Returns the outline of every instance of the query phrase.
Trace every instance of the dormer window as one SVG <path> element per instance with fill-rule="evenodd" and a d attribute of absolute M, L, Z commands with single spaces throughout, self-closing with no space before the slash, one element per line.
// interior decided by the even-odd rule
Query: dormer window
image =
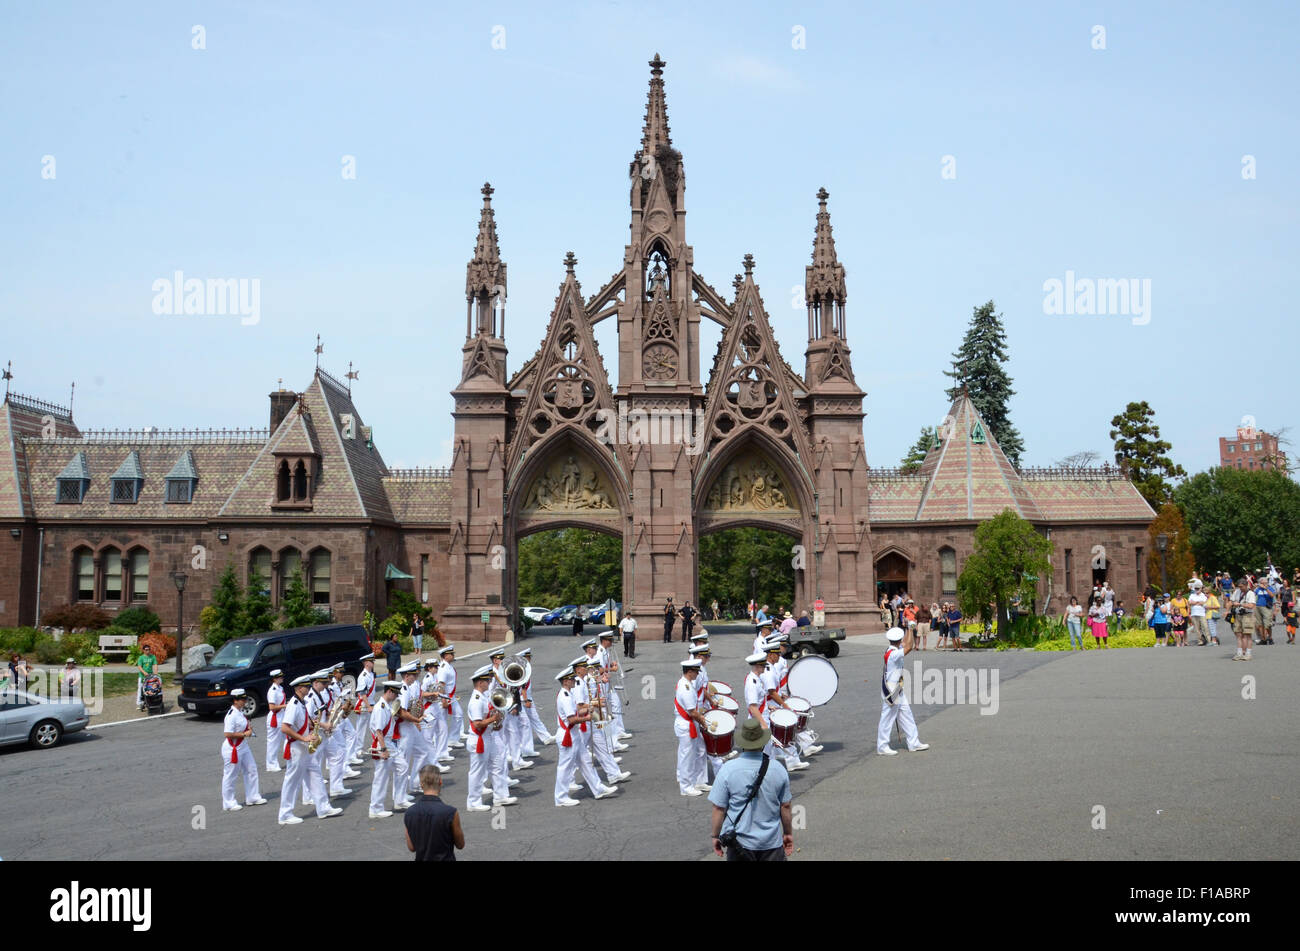
<path fill-rule="evenodd" d="M 311 508 L 318 461 L 314 454 L 296 455 L 277 455 L 272 505 L 277 508 L 288 508 L 307 509 Z"/>
<path fill-rule="evenodd" d="M 187 449 L 176 462 L 165 477 L 166 491 L 166 503 L 171 504 L 187 504 L 192 501 L 196 482 L 198 478 L 192 451 Z"/>
<path fill-rule="evenodd" d="M 193 485 L 191 480 L 170 478 L 166 480 L 167 490 L 166 502 L 171 503 L 191 503 Z"/>
<path fill-rule="evenodd" d="M 133 504 L 138 501 L 140 489 L 143 481 L 143 474 L 138 452 L 132 450 L 111 477 L 111 502 L 115 504 Z"/>
<path fill-rule="evenodd" d="M 84 499 L 90 483 L 90 476 L 84 452 L 78 452 L 68 463 L 56 478 L 57 500 L 59 504 L 80 504 Z"/>

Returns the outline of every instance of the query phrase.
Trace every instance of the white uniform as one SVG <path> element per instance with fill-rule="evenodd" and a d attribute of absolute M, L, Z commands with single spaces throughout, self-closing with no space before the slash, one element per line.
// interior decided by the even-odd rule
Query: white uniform
<path fill-rule="evenodd" d="M 321 725 L 317 731 L 322 740 L 315 753 L 308 758 L 307 768 L 320 776 L 323 784 L 326 780 L 324 769 L 328 762 L 330 739 Z M 306 699 L 308 715 L 322 725 L 328 715 L 329 694 L 328 687 L 322 695 L 310 687 Z M 304 780 L 302 787 L 302 800 L 304 805 L 310 805 L 314 803 L 315 796 L 314 787 L 310 781 Z"/>
<path fill-rule="evenodd" d="M 610 749 L 606 731 L 595 726 L 594 722 L 581 724 L 584 728 L 581 737 L 589 756 L 604 772 L 610 785 L 616 783 L 621 773 Z M 590 695 L 585 679 L 578 679 L 572 691 L 579 704 L 591 704 L 593 699 Z"/>
<path fill-rule="evenodd" d="M 270 704 L 284 704 L 286 695 L 284 686 L 272 683 L 267 692 L 266 698 L 268 705 L 268 712 L 265 726 L 267 734 L 266 739 L 266 766 L 268 771 L 275 772 L 281 771 L 280 756 L 284 737 L 279 729 L 280 721 L 284 711 L 270 710 Z"/>
<path fill-rule="evenodd" d="M 677 777 L 681 794 L 687 794 L 696 786 L 706 782 L 706 768 L 703 742 L 698 724 L 689 716 L 698 706 L 696 691 L 690 680 L 683 675 L 677 685 L 674 701 L 675 707 L 674 730 L 678 740 Z"/>
<path fill-rule="evenodd" d="M 884 655 L 884 668 L 882 676 L 882 710 L 878 733 L 877 752 L 889 749 L 891 736 L 896 720 L 901 730 L 910 751 L 921 745 L 916 726 L 905 691 L 899 690 L 891 702 L 890 693 L 894 691 L 902 677 L 904 653 L 903 648 L 891 644 Z"/>
<path fill-rule="evenodd" d="M 617 737 L 625 732 L 623 717 L 623 704 L 622 691 L 614 688 L 615 679 L 611 673 L 609 689 L 611 725 L 610 734 L 617 746 Z M 603 670 L 610 673 L 612 660 L 611 651 L 603 645 L 597 648 L 597 657 Z"/>
<path fill-rule="evenodd" d="M 428 721 L 421 724 L 421 732 L 430 747 L 429 763 L 437 763 L 437 753 L 441 745 L 441 730 L 444 722 L 439 718 L 437 711 L 441 709 L 441 704 L 431 699 L 425 698 L 422 708 Z M 438 688 L 437 671 L 432 671 L 424 674 L 421 680 L 421 691 L 427 694 L 436 692 Z"/>
<path fill-rule="evenodd" d="M 285 779 L 282 786 L 279 819 L 285 820 L 293 816 L 294 805 L 300 789 L 310 790 L 318 818 L 331 809 L 319 763 L 320 749 L 314 754 L 309 754 L 305 743 L 285 736 L 284 758 L 287 762 Z M 307 705 L 296 697 L 290 699 L 283 722 L 300 734 L 308 735 L 308 716 Z"/>
<path fill-rule="evenodd" d="M 502 728 L 497 734 L 498 745 L 508 773 L 511 768 L 515 768 L 520 760 L 521 740 L 521 719 L 518 713 L 518 703 L 505 713 Z M 493 668 L 494 687 L 505 691 L 513 696 L 513 691 L 505 683 L 501 675 L 501 665 L 499 664 Z"/>
<path fill-rule="evenodd" d="M 483 788 L 490 775 L 494 799 L 498 802 L 508 797 L 508 776 L 505 769 L 503 754 L 499 747 L 500 732 L 488 725 L 481 734 L 475 729 L 473 721 L 486 719 L 492 710 L 486 695 L 475 689 L 466 709 L 467 727 L 471 730 L 467 807 L 472 808 L 483 806 L 482 795 Z"/>
<path fill-rule="evenodd" d="M 780 681 L 773 667 L 770 663 L 760 679 L 763 691 L 767 693 L 773 691 L 780 693 Z M 798 751 L 794 748 L 777 746 L 773 741 L 773 748 L 776 755 L 784 761 L 787 767 L 792 766 L 800 761 Z M 770 729 L 771 721 L 771 715 L 775 710 L 783 709 L 780 703 L 769 698 L 764 703 L 765 720 Z"/>
<path fill-rule="evenodd" d="M 777 679 L 779 693 L 783 697 L 788 699 L 791 695 L 788 687 L 789 669 L 789 662 L 783 654 L 772 667 Z M 801 755 L 809 748 L 815 745 L 815 736 L 811 731 L 803 730 L 796 735 L 796 747 Z"/>
<path fill-rule="evenodd" d="M 756 707 L 760 712 L 760 718 L 765 726 L 770 726 L 768 714 L 768 703 L 766 697 L 766 689 L 761 678 L 751 670 L 745 680 L 745 708 L 741 711 L 742 721 L 750 717 L 750 707 Z M 775 754 L 776 748 L 770 738 L 764 749 L 764 754 L 771 756 Z"/>
<path fill-rule="evenodd" d="M 415 792 L 419 792 L 418 773 L 422 766 L 429 762 L 433 754 L 431 747 L 419 728 L 420 724 L 404 721 L 402 725 L 402 746 L 409 773 L 406 787 Z M 420 696 L 421 686 L 418 678 L 402 688 L 399 698 L 403 710 L 421 711 L 423 702 Z"/>
<path fill-rule="evenodd" d="M 569 787 L 573 780 L 576 768 L 580 767 L 584 778 L 594 795 L 605 791 L 589 755 L 585 755 L 586 751 L 581 735 L 586 723 L 569 727 L 566 721 L 577 714 L 578 702 L 572 691 L 561 689 L 557 697 L 558 750 L 559 754 L 554 792 L 554 798 L 557 805 L 569 796 Z"/>
<path fill-rule="evenodd" d="M 698 705 L 705 713 L 711 706 L 708 696 L 708 689 L 709 679 L 703 662 L 695 682 Z M 711 765 L 715 779 L 724 762 L 722 757 L 710 755 L 706 752 L 706 763 L 705 780 L 708 781 L 707 767 Z"/>
<path fill-rule="evenodd" d="M 435 762 L 451 758 L 450 744 L 457 741 L 460 729 L 459 702 L 454 700 L 449 701 L 445 699 L 454 695 L 456 686 L 456 676 L 453 664 L 444 661 L 437 670 L 436 680 L 444 699 L 436 703 L 433 709 L 436 717 L 439 721 L 438 744 L 435 750 Z M 449 707 L 458 712 L 454 717 Z"/>
<path fill-rule="evenodd" d="M 356 704 L 353 711 L 359 716 L 354 726 L 354 735 L 348 758 L 350 760 L 360 756 L 363 749 L 367 748 L 371 738 L 369 726 L 369 721 L 375 696 L 376 680 L 373 671 L 364 669 L 358 677 L 355 690 Z"/>
<path fill-rule="evenodd" d="M 350 757 L 355 734 L 349 717 L 344 717 L 338 724 L 333 735 L 328 740 L 328 758 L 330 791 L 332 795 L 342 795 L 344 787 L 343 783 L 349 770 L 347 761 Z M 328 685 L 330 700 L 330 710 L 334 710 L 338 704 L 342 704 L 343 684 L 339 681 L 332 680 Z"/>
<path fill-rule="evenodd" d="M 246 804 L 252 804 L 262 799 L 259 788 L 259 780 L 255 754 L 244 738 L 232 739 L 224 737 L 221 750 L 223 770 L 221 786 L 223 809 L 229 809 L 238 805 L 235 793 L 236 775 L 242 773 Z M 232 705 L 225 715 L 223 733 L 241 733 L 249 728 L 247 717 Z"/>
<path fill-rule="evenodd" d="M 524 725 L 523 752 L 524 757 L 533 757 L 537 755 L 535 739 L 540 739 L 544 744 L 553 738 L 553 734 L 546 731 L 540 716 L 539 708 L 534 698 L 530 680 L 525 683 L 521 691 L 521 699 L 529 704 L 524 707 L 523 715 L 525 719 Z"/>
<path fill-rule="evenodd" d="M 411 801 L 405 790 L 405 777 L 408 772 L 399 741 L 400 725 L 394 717 L 388 705 L 381 702 L 374 705 L 369 715 L 368 733 L 371 738 L 368 749 L 379 749 L 381 736 L 384 745 L 389 751 L 389 759 L 373 759 L 374 769 L 369 810 L 373 813 L 385 811 L 385 802 L 391 793 L 394 806 L 400 806 Z"/>

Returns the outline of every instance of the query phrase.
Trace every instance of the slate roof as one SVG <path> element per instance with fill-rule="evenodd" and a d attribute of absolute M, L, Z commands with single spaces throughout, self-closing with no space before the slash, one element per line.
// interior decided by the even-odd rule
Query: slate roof
<path fill-rule="evenodd" d="M 383 485 L 396 519 L 403 523 L 447 523 L 450 519 L 451 500 L 450 487 L 450 472 L 443 470 L 395 470 L 383 478 Z"/>
<path fill-rule="evenodd" d="M 131 450 L 118 468 L 111 474 L 111 479 L 126 479 L 143 480 L 144 476 L 140 464 L 139 451 Z"/>
<path fill-rule="evenodd" d="M 1118 469 L 1078 470 L 1016 470 L 1006 458 L 971 401 L 963 394 L 954 401 L 941 429 L 945 438 L 927 454 L 918 474 L 906 475 L 893 470 L 873 470 L 869 477 L 869 509 L 872 522 L 937 522 L 982 521 L 1009 509 L 1031 522 L 1090 521 L 1151 521 L 1155 513 Z"/>
<path fill-rule="evenodd" d="M 166 474 L 165 479 L 185 479 L 196 480 L 198 476 L 195 466 L 193 452 L 187 448 L 178 458 L 171 470 Z"/>

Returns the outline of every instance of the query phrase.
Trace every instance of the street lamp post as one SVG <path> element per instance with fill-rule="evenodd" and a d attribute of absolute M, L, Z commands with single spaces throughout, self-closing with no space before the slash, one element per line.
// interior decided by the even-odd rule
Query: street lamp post
<path fill-rule="evenodd" d="M 1162 587 L 1162 593 L 1168 590 L 1166 564 L 1166 553 L 1169 540 L 1167 534 L 1161 533 L 1156 536 L 1156 545 L 1160 555 Z"/>
<path fill-rule="evenodd" d="M 756 591 L 756 580 L 759 573 L 757 567 L 751 567 L 749 571 L 751 579 L 751 601 L 757 602 Z"/>
<path fill-rule="evenodd" d="M 176 675 L 178 688 L 183 675 L 183 666 L 182 653 L 184 636 L 183 631 L 183 597 L 187 579 L 187 575 L 181 571 L 175 571 L 170 574 L 178 592 L 178 615 L 176 641 Z"/>

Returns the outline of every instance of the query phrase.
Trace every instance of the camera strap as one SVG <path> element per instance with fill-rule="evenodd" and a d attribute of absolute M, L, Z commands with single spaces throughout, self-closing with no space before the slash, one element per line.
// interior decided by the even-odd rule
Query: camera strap
<path fill-rule="evenodd" d="M 732 835 L 736 834 L 740 820 L 759 790 L 768 768 L 771 758 L 765 753 L 755 779 L 748 792 L 744 804 L 732 824 Z"/>

